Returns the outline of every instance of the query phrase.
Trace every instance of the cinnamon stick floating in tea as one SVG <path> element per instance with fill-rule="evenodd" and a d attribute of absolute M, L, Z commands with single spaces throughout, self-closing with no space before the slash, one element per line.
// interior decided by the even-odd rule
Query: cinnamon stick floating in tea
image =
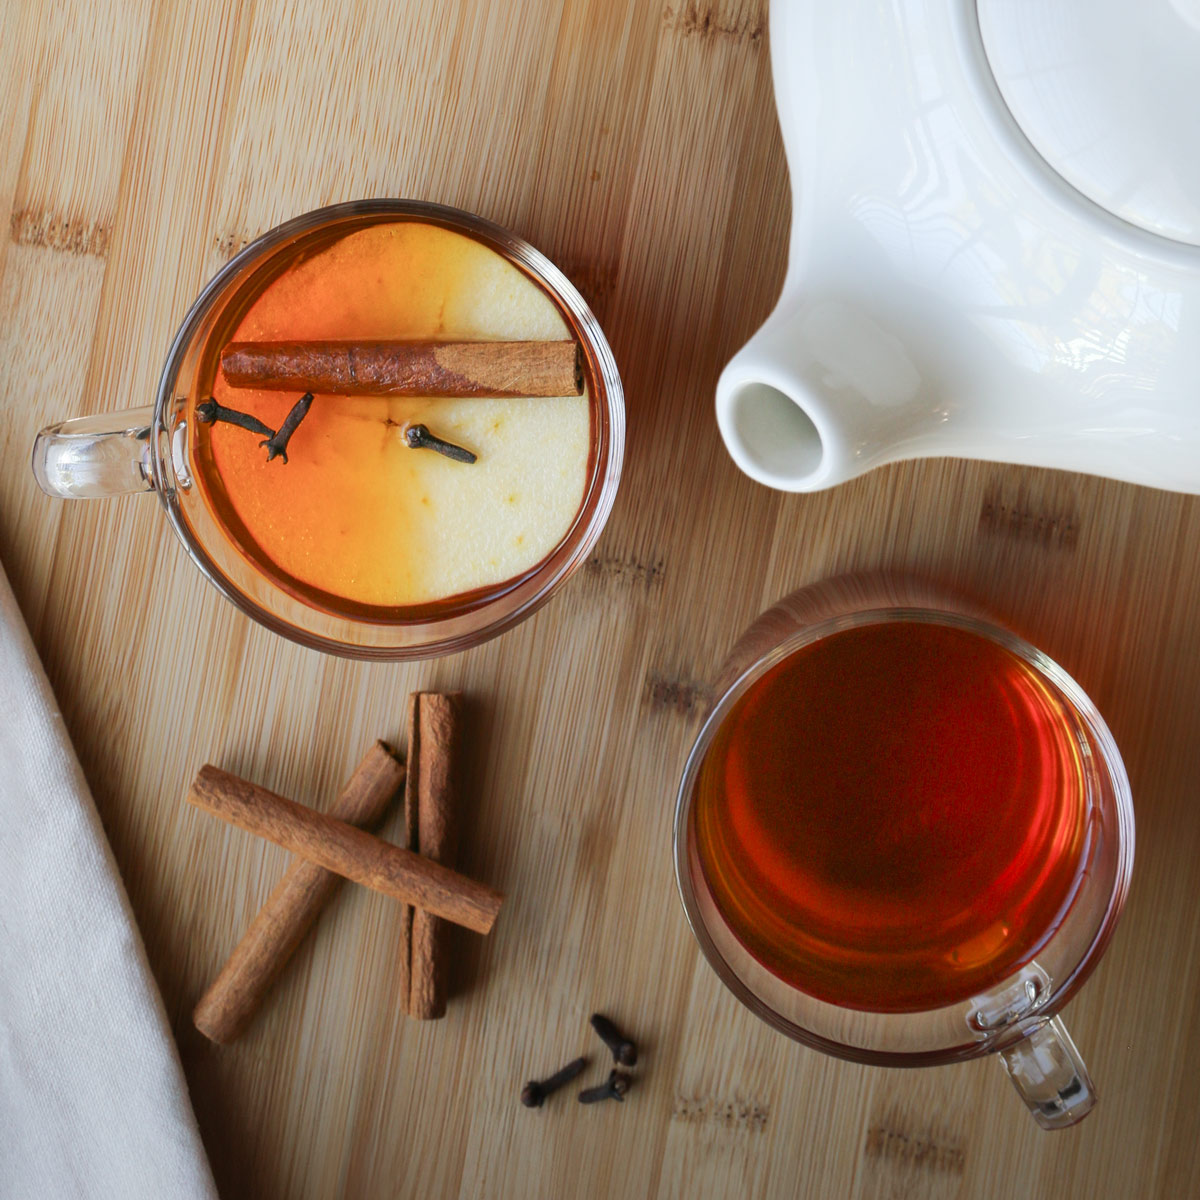
<path fill-rule="evenodd" d="M 304 858 L 353 881 L 481 933 L 491 932 L 504 896 L 497 891 L 406 849 L 402 849 L 336 818 L 308 808 L 207 764 L 200 769 L 186 797 L 188 802 L 255 835 L 266 838 Z"/>
<path fill-rule="evenodd" d="M 410 845 L 426 857 L 451 866 L 458 846 L 456 813 L 461 751 L 462 694 L 419 693 L 410 697 L 409 755 L 410 768 L 405 787 L 406 824 L 409 830 Z M 439 918 L 418 908 L 412 915 L 409 1015 L 418 1019 L 438 1019 L 446 1014 L 449 927 Z"/>
<path fill-rule="evenodd" d="M 231 343 L 221 352 L 221 367 L 230 387 L 352 396 L 553 397 L 582 395 L 584 380 L 581 348 L 575 341 L 481 341 L 459 342 L 409 341 L 276 341 Z"/>
<path fill-rule="evenodd" d="M 192 1018 L 198 1030 L 215 1043 L 228 1044 L 240 1036 L 252 1021 L 267 994 L 294 952 L 342 883 L 342 877 L 304 859 L 295 859 L 256 916 L 220 972 L 196 1006 Z M 369 750 L 330 809 L 331 815 L 360 827 L 370 827 L 379 821 L 405 778 L 405 765 L 379 740 Z"/>

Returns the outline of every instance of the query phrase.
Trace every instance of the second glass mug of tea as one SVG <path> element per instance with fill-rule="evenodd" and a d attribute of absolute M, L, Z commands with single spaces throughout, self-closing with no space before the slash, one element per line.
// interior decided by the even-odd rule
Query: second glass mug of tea
<path fill-rule="evenodd" d="M 758 618 L 734 647 L 716 684 L 714 702 L 688 757 L 677 799 L 673 846 L 678 886 L 693 933 L 722 981 L 761 1019 L 807 1046 L 853 1061 L 884 1066 L 923 1066 L 958 1062 L 996 1052 L 1039 1126 L 1053 1130 L 1077 1123 L 1095 1104 L 1095 1088 L 1058 1012 L 1086 979 L 1113 932 L 1127 892 L 1135 846 L 1129 782 L 1113 738 L 1090 699 L 1061 667 L 972 604 L 918 581 L 877 575 L 840 578 L 794 593 Z"/>
<path fill-rule="evenodd" d="M 615 361 L 599 324 L 576 289 L 551 261 L 518 236 L 473 214 L 440 205 L 397 199 L 372 199 L 333 205 L 292 219 L 259 237 L 222 268 L 191 306 L 170 348 L 153 405 L 67 421 L 41 431 L 33 448 L 33 470 L 40 487 L 50 495 L 70 499 L 90 499 L 154 490 L 185 550 L 209 580 L 240 609 L 268 628 L 310 647 L 350 657 L 391 659 L 420 658 L 465 649 L 514 625 L 539 608 L 588 557 L 610 513 L 621 472 L 624 440 L 623 393 Z M 195 406 L 212 391 L 213 346 L 221 347 L 250 303 L 297 257 L 379 222 L 415 221 L 461 234 L 498 253 L 548 295 L 577 344 L 589 402 L 590 450 L 580 507 L 565 536 L 542 562 L 506 583 L 443 604 L 392 611 L 359 606 L 353 612 L 268 576 L 214 515 L 195 482 Z"/>

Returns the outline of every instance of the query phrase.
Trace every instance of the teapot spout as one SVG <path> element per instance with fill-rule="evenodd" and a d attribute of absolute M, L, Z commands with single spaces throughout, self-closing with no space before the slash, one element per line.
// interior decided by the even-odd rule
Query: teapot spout
<path fill-rule="evenodd" d="M 740 469 L 756 481 L 783 491 L 804 492 L 833 487 L 889 460 L 930 452 L 919 446 L 931 432 L 930 405 L 921 403 L 922 377 L 902 342 L 869 314 L 850 303 L 834 300 L 785 300 L 727 366 L 718 381 L 716 399 L 718 425 L 728 451 Z"/>

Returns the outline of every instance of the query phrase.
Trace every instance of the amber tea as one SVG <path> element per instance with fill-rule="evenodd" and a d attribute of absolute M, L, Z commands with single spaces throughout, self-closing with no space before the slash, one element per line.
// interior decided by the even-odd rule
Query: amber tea
<path fill-rule="evenodd" d="M 201 493 L 224 536 L 253 568 L 285 592 L 327 612 L 366 620 L 424 620 L 485 602 L 524 580 L 564 542 L 580 514 L 595 465 L 591 388 L 581 365 L 578 394 L 524 397 L 302 393 L 302 386 L 248 385 L 231 377 L 224 354 L 231 345 L 378 345 L 381 339 L 409 343 L 571 344 L 576 334 L 564 309 L 539 281 L 484 241 L 434 221 L 380 216 L 302 237 L 279 251 L 229 303 L 201 355 L 192 396 L 192 469 Z"/>
<path fill-rule="evenodd" d="M 987 990 L 1033 958 L 1061 923 L 1075 894 L 1085 853 L 1089 801 L 1072 708 L 1029 665 L 999 642 L 952 624 L 895 618 L 843 630 L 801 647 L 752 684 L 724 719 L 700 768 L 693 796 L 698 858 L 716 906 L 741 944 L 776 976 L 813 997 L 843 1007 L 883 1012 L 914 1012 L 962 1001 Z"/>

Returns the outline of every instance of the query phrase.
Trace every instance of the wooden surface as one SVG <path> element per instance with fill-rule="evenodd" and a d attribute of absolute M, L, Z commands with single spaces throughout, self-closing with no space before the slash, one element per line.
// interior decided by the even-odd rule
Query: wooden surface
<path fill-rule="evenodd" d="M 776 496 L 737 475 L 718 442 L 711 402 L 719 367 L 769 310 L 782 278 L 789 194 L 771 96 L 761 0 L 535 0 L 194 2 L 8 0 L 0 12 L 0 553 L 44 659 L 124 874 L 180 1048 L 204 1138 L 225 1200 L 324 1197 L 1180 1197 L 1200 1191 L 1198 892 L 1200 888 L 1200 502 L 1069 474 L 950 462 L 895 466 L 821 496 Z M 1130 902 L 1109 954 L 1066 1016 L 1102 1094 L 1099 1109 L 1076 1131 L 1039 1133 L 992 1061 L 921 1072 L 872 1070 L 823 1058 L 768 1032 L 723 990 L 691 941 L 674 888 L 669 845 L 673 789 L 714 668 L 747 620 L 788 589 L 847 568 L 909 566 L 982 599 L 1075 672 L 1108 718 L 1127 759 L 1138 811 L 1138 856 Z M 245 620 L 191 567 L 152 497 L 66 505 L 38 494 L 26 464 L 32 434 L 48 420 L 149 401 L 173 330 L 204 281 L 243 243 L 282 219 L 333 200 L 394 194 L 458 204 L 509 226 L 557 260 L 591 302 L 608 332 L 628 390 L 629 440 L 623 489 L 594 559 L 545 610 L 513 632 L 465 655 L 408 667 L 340 662 L 287 644 Z M 325 807 L 374 737 L 398 739 L 409 690 L 457 687 L 469 695 L 475 741 L 459 867 L 510 896 L 493 936 L 457 935 L 456 995 L 444 1022 L 401 1018 L 394 955 L 400 906 L 357 888 L 343 888 L 250 1034 L 230 1049 L 210 1046 L 187 1023 L 191 1007 L 286 866 L 285 854 L 182 804 L 186 782 L 207 759 L 306 803 Z M 532 1113 L 516 1102 L 522 1083 L 585 1051 L 604 1061 L 586 1019 L 598 1007 L 635 1032 L 645 1050 L 628 1103 L 583 1108 L 570 1097 Z"/>

